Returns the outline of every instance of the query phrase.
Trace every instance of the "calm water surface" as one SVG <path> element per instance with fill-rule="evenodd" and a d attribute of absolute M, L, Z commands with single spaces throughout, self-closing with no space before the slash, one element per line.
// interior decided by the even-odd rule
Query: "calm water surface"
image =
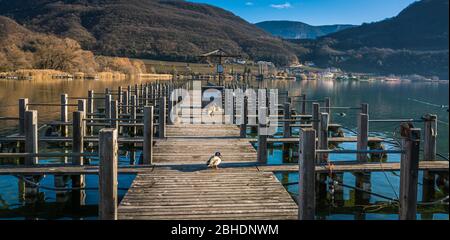
<path fill-rule="evenodd" d="M 430 112 L 438 115 L 438 152 L 445 157 L 449 156 L 448 135 L 448 110 L 449 93 L 448 84 L 436 83 L 408 83 L 362 82 L 302 81 L 296 82 L 274 81 L 255 83 L 261 87 L 277 88 L 283 91 L 289 90 L 292 95 L 307 94 L 309 99 L 321 99 L 331 96 L 332 106 L 348 106 L 355 107 L 364 102 L 370 104 L 369 111 L 371 119 L 413 118 L 417 119 Z M 333 194 L 328 189 L 329 185 L 327 180 L 323 186 L 325 190 L 320 192 L 317 215 L 322 219 L 340 219 L 344 220 L 361 219 L 397 219 L 397 206 L 385 198 L 397 198 L 399 186 L 399 172 L 388 172 L 384 173 L 373 173 L 363 176 L 347 173 L 332 176 L 350 187 L 336 186 Z M 87 176 L 87 190 L 82 193 L 84 201 L 80 204 L 76 193 L 57 194 L 51 190 L 40 189 L 40 197 L 32 202 L 25 201 L 19 189 L 17 177 L 11 176 L 0 176 L 0 219 L 96 219 L 98 195 L 96 188 L 98 184 L 97 176 Z M 62 92 L 68 93 L 70 97 L 86 96 L 89 88 L 102 93 L 106 87 L 114 90 L 118 87 L 141 82 L 137 80 L 131 80 L 119 82 L 107 81 L 74 81 L 52 80 L 41 82 L 0 80 L 0 116 L 17 116 L 17 103 L 19 97 L 28 97 L 32 103 L 57 103 Z M 418 202 L 430 202 L 441 199 L 448 195 L 448 174 L 432 174 L 436 181 L 432 183 L 423 183 L 423 173 L 420 172 Z M 296 149 L 288 145 L 277 144 L 269 146 L 269 163 L 278 164 L 296 161 Z M 352 131 L 356 130 L 356 117 L 358 112 L 354 110 L 332 111 L 332 121 L 344 125 L 348 136 L 353 135 Z M 419 206 L 418 219 L 448 219 L 448 205 L 437 204 Z M 370 123 L 370 135 L 395 139 L 398 123 Z M 275 173 L 294 198 L 298 192 L 298 174 Z M 32 107 L 38 110 L 40 123 L 59 118 L 59 107 Z M 119 180 L 119 196 L 123 197 L 135 176 L 120 175 Z M 17 122 L 2 122 L 0 124 L 0 136 L 10 132 L 17 127 Z M 128 165 L 132 159 L 129 151 L 121 151 L 120 165 Z M 335 161 L 355 159 L 353 155 L 331 155 L 330 159 Z M 351 188 L 356 185 L 361 186 L 384 197 L 367 194 Z M 40 183 L 44 186 L 53 187 L 53 176 L 45 176 Z M 346 149 L 356 149 L 355 143 L 347 143 L 337 146 Z M 394 162 L 399 161 L 400 156 L 393 154 L 383 161 Z M 59 159 L 48 159 L 41 162 L 53 163 L 62 161 Z M 387 149 L 396 148 L 394 143 L 384 143 Z M 416 127 L 423 128 L 423 123 L 415 123 Z M 137 160 L 140 155 L 139 150 L 134 156 Z M 424 189 L 432 194 L 424 194 Z M 51 148 L 47 151 L 59 151 Z M 96 164 L 95 158 L 91 164 Z M 308 112 L 311 107 L 308 103 Z"/>

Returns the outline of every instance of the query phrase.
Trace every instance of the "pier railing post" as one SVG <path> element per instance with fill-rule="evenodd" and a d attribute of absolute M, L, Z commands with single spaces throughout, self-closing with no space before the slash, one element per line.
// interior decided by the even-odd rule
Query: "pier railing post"
<path fill-rule="evenodd" d="M 332 118 L 331 109 L 331 99 L 328 97 L 327 97 L 324 99 L 325 103 L 325 109 L 326 111 L 324 112 L 328 113 L 328 116 L 330 123 Z"/>
<path fill-rule="evenodd" d="M 122 102 L 122 114 L 128 114 L 129 97 L 129 92 L 127 91 L 126 90 L 123 94 L 122 99 L 123 97 Z"/>
<path fill-rule="evenodd" d="M 72 143 L 72 152 L 76 154 L 81 154 L 73 157 L 72 163 L 73 165 L 82 166 L 84 163 L 84 158 L 80 155 L 84 152 L 84 128 L 83 119 L 85 114 L 81 111 L 75 111 L 77 112 L 73 112 L 73 116 Z M 76 175 L 78 176 L 72 176 L 72 187 L 84 187 L 84 176 L 80 175 Z"/>
<path fill-rule="evenodd" d="M 133 125 L 131 126 L 130 127 L 131 131 L 129 131 L 130 136 L 136 136 L 136 128 L 135 123 L 136 125 L 137 111 L 137 99 L 136 95 L 132 95 L 131 98 L 131 102 L 130 115 L 131 121 L 129 122 Z"/>
<path fill-rule="evenodd" d="M 19 100 L 19 133 L 20 135 L 24 135 L 25 131 L 25 112 L 28 111 L 28 98 L 22 98 L 20 99 Z"/>
<path fill-rule="evenodd" d="M 318 136 L 318 149 L 323 150 L 327 150 L 328 148 L 328 134 L 329 118 L 329 114 L 327 113 L 321 113 L 320 116 L 320 130 Z M 319 163 L 327 162 L 328 158 L 328 154 L 322 153 L 323 154 L 318 154 L 318 159 Z"/>
<path fill-rule="evenodd" d="M 160 99 L 159 106 L 159 111 L 158 115 L 159 123 L 159 138 L 161 139 L 166 138 L 166 130 L 165 132 L 166 124 L 166 99 L 165 97 L 161 97 Z"/>
<path fill-rule="evenodd" d="M 267 128 L 266 130 L 267 124 L 267 108 L 265 107 L 260 107 L 258 113 L 258 142 L 257 161 L 260 163 L 266 163 L 267 161 Z"/>
<path fill-rule="evenodd" d="M 104 105 L 105 117 L 106 119 L 110 119 L 111 117 L 111 109 L 112 95 L 110 94 L 106 94 L 105 97 L 104 102 L 105 100 Z"/>
<path fill-rule="evenodd" d="M 119 130 L 119 120 L 118 122 L 119 114 L 118 101 L 116 100 L 112 101 L 111 102 L 111 128 L 114 128 Z"/>
<path fill-rule="evenodd" d="M 300 135 L 299 164 L 299 187 L 298 210 L 298 216 L 299 220 L 315 220 L 315 166 L 316 162 L 315 158 L 316 152 L 316 133 L 314 129 L 308 128 L 306 129 L 301 129 Z"/>
<path fill-rule="evenodd" d="M 400 199 L 399 216 L 400 220 L 416 220 L 417 207 L 418 173 L 420 150 L 420 129 L 412 128 L 410 129 L 402 129 L 402 144 L 404 152 L 401 158 L 400 183 Z"/>
<path fill-rule="evenodd" d="M 357 146 L 357 150 L 367 150 L 368 144 L 369 124 L 369 115 L 365 114 L 360 114 L 359 116 L 357 125 L 358 125 Z M 358 154 L 357 155 L 357 160 L 360 162 L 366 162 L 368 158 L 366 153 L 360 153 Z"/>
<path fill-rule="evenodd" d="M 87 110 L 88 118 L 94 118 L 93 113 L 94 115 L 94 92 L 93 90 L 89 90 L 88 93 Z M 94 129 L 94 127 L 93 126 L 89 126 L 87 129 L 87 132 L 91 135 L 93 135 Z M 93 123 L 93 121 L 89 121 L 89 123 Z"/>
<path fill-rule="evenodd" d="M 64 125 L 64 123 L 67 123 L 68 121 L 68 95 L 66 94 L 61 94 L 61 96 L 60 100 L 61 106 L 60 121 L 63 123 L 61 126 L 61 136 L 63 137 L 67 137 L 68 133 L 68 129 L 66 125 Z"/>
<path fill-rule="evenodd" d="M 424 160 L 429 161 L 437 160 L 436 159 L 436 151 L 437 129 L 437 115 L 428 114 L 424 116 L 425 123 L 424 128 Z"/>
<path fill-rule="evenodd" d="M 246 138 L 247 129 L 248 115 L 248 100 L 246 96 L 244 96 L 243 103 L 241 111 L 241 117 L 240 134 L 240 138 Z"/>
<path fill-rule="evenodd" d="M 117 193 L 118 179 L 117 181 L 118 158 L 118 144 L 117 139 L 118 133 L 117 129 L 101 129 L 99 135 L 99 157 L 100 161 L 99 166 L 99 219 L 104 220 L 117 220 L 117 206 L 118 200 Z"/>
<path fill-rule="evenodd" d="M 83 130 L 83 117 L 84 113 L 81 111 L 75 111 L 77 112 L 73 112 L 73 116 L 72 125 L 73 126 L 72 133 L 72 152 L 77 154 L 82 153 L 83 153 L 83 142 L 84 137 Z M 73 164 L 78 165 L 83 165 L 83 157 L 81 156 L 74 156 L 73 159 Z"/>
<path fill-rule="evenodd" d="M 361 106 L 361 113 L 363 114 L 367 114 L 368 116 L 369 112 L 369 104 L 365 103 L 362 103 Z"/>
<path fill-rule="evenodd" d="M 27 110 L 24 114 L 24 123 L 25 145 L 25 153 L 38 154 L 38 118 L 36 110 L 29 111 Z M 23 176 L 31 182 L 25 182 L 25 195 L 26 199 L 33 200 L 38 193 L 39 189 L 35 184 L 32 184 L 32 182 L 38 182 L 40 177 L 27 176 Z M 29 156 L 25 158 L 24 164 L 27 166 L 36 165 L 38 164 L 38 157 L 34 156 Z"/>
<path fill-rule="evenodd" d="M 437 159 L 436 147 L 437 147 L 436 143 L 438 131 L 437 133 L 437 115 L 428 114 L 423 117 L 425 122 L 424 125 L 424 145 L 423 150 L 424 148 L 423 159 L 425 161 L 433 161 Z M 436 176 L 435 172 L 431 171 L 424 171 L 423 174 L 422 200 L 425 202 L 431 201 L 434 197 L 435 193 L 435 186 Z"/>
<path fill-rule="evenodd" d="M 312 106 L 313 106 L 312 121 L 312 128 L 315 130 L 316 134 L 319 132 L 320 113 L 320 104 L 318 103 L 313 103 Z"/>
<path fill-rule="evenodd" d="M 285 102 L 287 103 L 284 103 L 284 122 L 283 127 L 284 125 L 283 137 L 286 138 L 290 138 L 291 136 L 291 128 L 290 124 L 291 118 L 291 105 L 289 102 Z"/>
<path fill-rule="evenodd" d="M 153 117 L 154 107 L 152 106 L 148 106 L 144 107 L 144 128 L 143 135 L 144 133 L 143 154 L 143 164 L 148 165 L 152 164 L 153 162 L 153 157 L 152 159 L 153 151 Z"/>
<path fill-rule="evenodd" d="M 302 115 L 306 115 L 306 94 L 302 94 L 301 97 L 301 102 L 302 100 L 301 105 L 301 113 Z"/>
<path fill-rule="evenodd" d="M 24 116 L 25 144 L 25 151 L 26 153 L 37 154 L 38 152 L 38 113 L 35 109 L 30 111 L 26 111 Z M 34 165 L 38 164 L 38 157 L 36 156 L 30 156 L 25 158 L 25 165 Z"/>
<path fill-rule="evenodd" d="M 87 109 L 86 100 L 84 99 L 79 99 L 77 105 L 78 103 L 78 111 L 82 112 L 82 124 L 83 126 L 82 131 L 83 136 L 86 135 L 87 123 L 85 120 L 86 118 L 86 113 Z"/>

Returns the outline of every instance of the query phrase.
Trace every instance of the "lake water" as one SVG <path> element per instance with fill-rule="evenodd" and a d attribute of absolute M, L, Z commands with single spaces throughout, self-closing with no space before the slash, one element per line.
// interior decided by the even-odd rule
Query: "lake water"
<path fill-rule="evenodd" d="M 413 83 L 363 82 L 301 81 L 295 82 L 275 81 L 257 83 L 262 87 L 277 88 L 283 91 L 289 90 L 293 95 L 307 94 L 308 99 L 321 99 L 331 96 L 332 106 L 344 106 L 357 107 L 363 102 L 369 104 L 370 119 L 414 118 L 419 119 L 423 114 L 432 113 L 438 115 L 438 153 L 448 158 L 449 153 L 448 138 L 448 108 L 449 94 L 448 83 Z M 335 186 L 334 193 L 327 190 L 329 186 L 325 183 L 318 204 L 317 217 L 323 219 L 398 219 L 397 208 L 385 198 L 397 198 L 399 186 L 398 171 L 385 173 L 373 173 L 364 176 L 348 173 L 332 176 L 350 187 Z M 97 176 L 87 176 L 87 189 L 84 194 L 84 205 L 74 204 L 74 199 L 80 199 L 75 193 L 57 194 L 51 190 L 41 189 L 39 198 L 30 203 L 22 198 L 18 186 L 18 179 L 13 176 L 0 176 L 0 219 L 96 219 L 98 195 L 96 189 L 98 182 Z M 116 89 L 120 85 L 124 86 L 141 82 L 137 80 L 131 80 L 119 82 L 107 81 L 75 81 L 51 80 L 43 82 L 0 80 L 0 116 L 17 116 L 17 105 L 19 97 L 28 97 L 32 103 L 58 103 L 61 93 L 68 93 L 70 97 L 86 96 L 88 88 L 102 93 L 105 88 Z M 435 175 L 436 183 L 423 183 L 421 171 L 419 181 L 419 201 L 432 202 L 448 195 L 448 173 Z M 289 146 L 274 145 L 269 147 L 269 163 L 273 164 L 297 161 L 291 154 L 296 150 Z M 356 117 L 358 112 L 354 110 L 344 111 L 332 110 L 332 121 L 346 126 L 346 135 L 353 135 L 352 131 L 356 130 Z M 418 219 L 448 219 L 448 205 L 434 204 L 419 207 Z M 394 139 L 399 123 L 370 123 L 370 135 Z M 298 174 L 276 173 L 276 175 L 294 197 L 297 193 Z M 42 123 L 59 118 L 59 107 L 32 107 L 39 110 L 39 122 Z M 119 196 L 123 197 L 135 176 L 119 175 Z M 0 137 L 18 126 L 16 122 L 0 121 Z M 119 161 L 122 166 L 130 163 L 130 154 L 123 150 Z M 53 176 L 45 176 L 40 183 L 43 186 L 53 187 Z M 350 155 L 331 155 L 329 158 L 336 161 L 355 158 Z M 356 185 L 361 186 L 379 195 L 370 195 L 351 188 Z M 347 149 L 354 149 L 356 144 L 347 143 L 338 146 Z M 390 162 L 399 161 L 400 156 L 393 154 L 386 161 Z M 433 190 L 431 195 L 424 196 L 422 189 Z M 394 143 L 385 143 L 386 149 L 395 148 Z M 61 161 L 56 159 L 47 159 L 49 163 Z M 423 128 L 423 123 L 415 123 L 416 127 Z M 290 155 L 282 154 L 290 151 Z M 137 151 L 136 158 L 141 154 Z"/>

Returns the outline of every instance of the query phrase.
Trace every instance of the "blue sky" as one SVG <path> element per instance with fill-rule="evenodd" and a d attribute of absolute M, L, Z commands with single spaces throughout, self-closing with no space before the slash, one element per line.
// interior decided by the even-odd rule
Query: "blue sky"
<path fill-rule="evenodd" d="M 217 6 L 228 10 L 252 23 L 268 20 L 286 20 L 301 21 L 313 25 L 336 24 L 359 24 L 372 22 L 395 16 L 403 9 L 416 0 L 188 0 L 192 2 L 206 3 Z"/>

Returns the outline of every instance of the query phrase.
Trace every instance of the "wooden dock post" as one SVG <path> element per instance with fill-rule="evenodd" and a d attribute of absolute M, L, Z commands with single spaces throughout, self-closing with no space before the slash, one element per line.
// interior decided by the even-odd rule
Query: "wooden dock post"
<path fill-rule="evenodd" d="M 328 148 L 328 134 L 329 118 L 329 114 L 327 113 L 321 113 L 320 116 L 320 124 L 318 138 L 318 149 L 323 150 L 327 150 Z M 327 162 L 328 158 L 328 154 L 318 154 L 318 163 L 322 163 Z"/>
<path fill-rule="evenodd" d="M 29 110 L 27 111 L 26 111 L 24 116 L 25 144 L 25 152 L 28 153 L 32 153 L 37 154 L 38 152 L 38 112 L 35 110 Z M 32 157 L 26 157 L 25 160 L 25 165 L 34 165 L 38 164 L 38 157 L 34 156 Z"/>
<path fill-rule="evenodd" d="M 424 128 L 424 160 L 428 161 L 432 161 L 436 160 L 436 151 L 437 129 L 437 115 L 428 114 L 424 116 L 425 123 Z"/>
<path fill-rule="evenodd" d="M 283 127 L 284 125 L 283 137 L 286 138 L 290 138 L 291 136 L 291 128 L 290 124 L 291 116 L 291 105 L 289 102 L 285 102 L 283 108 L 284 106 L 284 122 Z"/>
<path fill-rule="evenodd" d="M 409 129 L 402 129 L 402 145 L 405 152 L 401 158 L 400 183 L 400 197 L 399 216 L 400 220 L 416 220 L 417 206 L 418 172 L 420 149 L 420 129 L 414 128 Z"/>
<path fill-rule="evenodd" d="M 299 220 L 315 220 L 315 175 L 316 177 L 315 170 L 316 161 L 315 159 L 316 151 L 315 153 L 316 145 L 316 133 L 314 129 L 306 128 L 308 129 L 301 129 L 300 137 L 299 162 L 299 186 L 298 209 L 298 216 Z"/>
<path fill-rule="evenodd" d="M 83 129 L 82 127 L 83 132 L 83 136 L 86 135 L 86 131 L 87 127 L 86 128 L 87 122 L 85 121 L 86 117 L 86 113 L 87 109 L 86 100 L 84 99 L 79 99 L 77 103 L 78 105 L 78 111 L 82 112 L 82 119 Z"/>
<path fill-rule="evenodd" d="M 367 114 L 368 116 L 369 112 L 369 104 L 365 103 L 362 103 L 361 106 L 361 113 L 363 114 Z"/>
<path fill-rule="evenodd" d="M 158 116 L 159 122 L 159 138 L 162 139 L 166 138 L 166 130 L 165 132 L 166 124 L 166 99 L 165 97 L 161 97 L 160 99 L 159 106 L 159 112 Z"/>
<path fill-rule="evenodd" d="M 20 135 L 24 135 L 25 133 L 25 112 L 28 111 L 28 98 L 20 98 L 19 101 L 19 133 Z"/>
<path fill-rule="evenodd" d="M 328 113 L 328 118 L 331 123 L 332 118 L 331 109 L 331 99 L 328 97 L 327 97 L 324 99 L 325 103 L 325 109 L 326 111 L 324 112 Z"/>
<path fill-rule="evenodd" d="M 27 110 L 24 114 L 24 123 L 25 145 L 25 152 L 28 153 L 34 153 L 34 154 L 38 153 L 38 118 L 37 114 L 38 114 L 36 110 L 30 110 L 32 111 Z M 30 182 L 25 182 L 25 199 L 33 202 L 39 191 L 38 187 L 34 184 L 30 183 L 31 182 L 36 183 L 38 182 L 40 177 L 24 176 L 24 178 L 30 181 Z M 38 163 L 38 157 L 25 157 L 24 165 L 28 166 L 37 165 Z"/>
<path fill-rule="evenodd" d="M 317 135 L 319 131 L 320 113 L 320 104 L 318 103 L 313 103 L 312 106 L 313 106 L 312 121 L 312 127 L 315 131 Z"/>
<path fill-rule="evenodd" d="M 68 94 L 61 94 L 60 103 L 61 113 L 60 119 L 62 123 L 67 123 L 68 121 Z M 57 188 L 65 188 L 67 183 L 68 178 L 67 176 L 59 175 L 55 175 L 54 178 L 54 186 Z M 64 202 L 68 199 L 66 199 L 67 195 L 65 191 L 56 191 L 56 202 Z M 64 124 L 60 126 L 61 128 L 61 136 L 64 137 L 68 137 L 68 126 Z M 68 163 L 68 157 L 63 157 L 63 159 L 64 163 Z M 67 143 L 64 143 L 65 146 L 67 146 Z"/>
<path fill-rule="evenodd" d="M 95 117 L 91 114 L 94 114 L 94 92 L 93 90 L 89 90 L 88 93 L 87 110 L 88 118 L 93 118 Z M 90 126 L 88 127 L 87 128 L 87 132 L 91 135 L 93 135 L 94 130 L 94 126 Z M 88 121 L 91 123 L 93 123 L 93 121 Z"/>
<path fill-rule="evenodd" d="M 111 128 L 114 128 L 119 130 L 119 120 L 118 122 L 119 114 L 118 101 L 116 100 L 112 101 L 111 102 Z"/>
<path fill-rule="evenodd" d="M 106 96 L 105 94 L 104 104 L 105 118 L 110 119 L 111 117 L 111 108 L 112 96 L 111 94 L 107 94 Z"/>
<path fill-rule="evenodd" d="M 301 113 L 302 115 L 306 115 L 306 94 L 302 94 L 301 97 L 301 102 L 302 100 L 301 107 Z"/>
<path fill-rule="evenodd" d="M 357 125 L 358 125 L 357 146 L 357 150 L 367 150 L 368 145 L 369 125 L 369 115 L 367 114 L 362 114 L 362 112 L 359 116 Z M 357 160 L 360 162 L 365 162 L 368 160 L 367 155 L 366 153 L 361 153 L 357 154 Z"/>
<path fill-rule="evenodd" d="M 267 161 L 267 137 L 268 139 L 266 127 L 267 127 L 267 107 L 260 107 L 258 113 L 258 142 L 257 157 L 257 161 L 260 163 L 266 163 Z"/>
<path fill-rule="evenodd" d="M 61 94 L 60 103 L 61 103 L 60 116 L 60 120 L 63 124 L 64 123 L 68 122 L 68 95 L 66 94 Z M 61 125 L 61 136 L 63 137 L 67 137 L 68 135 L 68 129 L 66 125 Z"/>
<path fill-rule="evenodd" d="M 124 93 L 122 97 L 123 98 L 122 101 L 122 114 L 127 114 L 129 113 L 128 109 L 130 108 L 128 108 L 129 102 L 129 91 L 128 91 L 124 92 Z"/>
<path fill-rule="evenodd" d="M 118 100 L 118 106 L 122 106 L 123 96 L 123 91 L 122 86 L 119 86 L 118 89 L 117 102 Z M 120 107 L 118 110 L 118 113 L 120 113 L 121 109 Z"/>
<path fill-rule="evenodd" d="M 118 133 L 117 129 L 101 129 L 99 135 L 99 157 L 100 161 L 99 166 L 99 219 L 104 220 L 117 220 L 117 207 L 118 199 L 117 192 L 118 182 L 117 178 L 118 164 L 118 143 L 117 139 Z"/>
<path fill-rule="evenodd" d="M 81 154 L 84 152 L 84 126 L 83 122 L 84 112 L 80 111 L 75 111 L 77 112 L 73 112 L 73 118 L 72 122 L 73 126 L 72 133 L 72 152 L 76 154 Z M 72 181 L 72 187 L 78 188 L 85 186 L 84 175 L 75 175 L 71 177 Z M 73 156 L 72 161 L 73 165 L 81 166 L 85 163 L 83 157 L 80 155 L 78 156 Z"/>
<path fill-rule="evenodd" d="M 143 162 L 142 164 L 148 165 L 153 164 L 153 157 L 152 159 L 153 151 L 153 115 L 154 107 L 152 106 L 148 106 L 144 107 L 144 128 L 143 135 L 144 133 L 143 154 Z"/>
<path fill-rule="evenodd" d="M 423 118 L 425 122 L 424 125 L 424 145 L 423 150 L 424 148 L 423 159 L 425 161 L 435 161 L 437 156 L 436 152 L 437 128 L 437 115 L 427 114 Z M 432 201 L 435 195 L 435 190 L 436 174 L 431 171 L 424 171 L 423 173 L 422 202 L 427 202 Z"/>
<path fill-rule="evenodd" d="M 139 106 L 140 104 L 140 96 L 139 85 L 137 84 L 135 84 L 134 90 L 134 94 L 136 98 L 136 106 Z"/>
<path fill-rule="evenodd" d="M 145 84 L 144 89 L 143 95 L 144 101 L 144 106 L 149 106 L 149 89 L 148 84 Z"/>
<path fill-rule="evenodd" d="M 245 138 L 247 137 L 247 133 L 248 113 L 248 100 L 246 96 L 244 96 L 243 103 L 241 111 L 241 117 L 240 134 L 240 138 Z"/>
<path fill-rule="evenodd" d="M 77 112 L 73 112 L 73 116 L 72 125 L 73 126 L 72 133 L 72 152 L 75 153 L 82 153 L 83 151 L 83 142 L 84 137 L 83 130 L 83 118 L 82 120 L 84 113 L 81 111 L 75 111 Z M 78 165 L 83 165 L 83 157 L 81 156 L 75 156 L 71 159 L 73 159 L 73 164 Z"/>
<path fill-rule="evenodd" d="M 137 100 L 136 95 L 132 95 L 131 98 L 131 108 L 129 109 L 130 111 L 130 118 L 133 119 L 129 122 L 132 124 L 134 124 L 136 123 L 137 113 Z M 137 133 L 136 128 L 136 126 L 134 125 L 130 127 L 129 135 L 135 137 Z"/>

